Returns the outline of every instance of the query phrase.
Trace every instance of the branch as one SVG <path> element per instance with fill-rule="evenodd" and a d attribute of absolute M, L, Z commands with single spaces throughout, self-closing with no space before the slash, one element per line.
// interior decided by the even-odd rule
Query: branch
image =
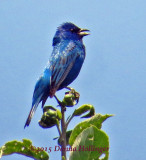
<path fill-rule="evenodd" d="M 66 110 L 65 105 L 63 105 L 61 101 L 55 96 L 54 96 L 58 103 L 61 108 L 62 117 L 61 122 L 61 131 L 58 132 L 61 132 L 62 130 L 61 139 L 61 146 L 62 150 L 61 151 L 61 155 L 63 158 L 61 159 L 66 159 L 66 129 L 65 116 L 65 112 Z"/>

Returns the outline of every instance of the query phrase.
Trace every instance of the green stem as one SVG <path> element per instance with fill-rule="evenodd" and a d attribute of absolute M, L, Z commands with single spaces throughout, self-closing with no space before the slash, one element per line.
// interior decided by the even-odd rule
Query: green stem
<path fill-rule="evenodd" d="M 61 108 L 62 117 L 61 122 L 61 131 L 59 131 L 61 134 L 61 149 L 62 147 L 61 153 L 61 157 L 63 157 L 62 160 L 65 159 L 66 160 L 66 127 L 65 118 L 65 114 L 66 108 L 65 107 L 59 99 L 55 96 L 54 96 Z"/>
<path fill-rule="evenodd" d="M 58 130 L 60 137 L 62 133 L 61 132 L 59 124 L 59 120 L 56 125 L 57 126 L 57 130 Z"/>
<path fill-rule="evenodd" d="M 61 108 L 62 117 L 61 122 L 62 135 L 61 136 L 61 148 L 62 146 L 61 156 L 65 158 L 66 160 L 66 130 L 65 117 L 65 106 L 62 105 Z"/>
<path fill-rule="evenodd" d="M 74 117 L 73 113 L 71 117 L 70 117 L 66 123 L 66 127 L 67 129 L 68 125 L 73 118 Z"/>

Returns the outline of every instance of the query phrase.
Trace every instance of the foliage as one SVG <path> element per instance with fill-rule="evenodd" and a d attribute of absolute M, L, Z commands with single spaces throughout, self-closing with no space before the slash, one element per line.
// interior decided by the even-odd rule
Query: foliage
<path fill-rule="evenodd" d="M 106 115 L 96 114 L 96 115 L 80 123 L 76 126 L 72 132 L 72 133 L 69 140 L 69 144 L 72 146 L 74 143 L 74 142 L 79 134 L 81 133 L 87 128 L 91 126 L 94 126 L 98 128 L 99 129 L 101 128 L 102 122 L 106 120 L 108 118 L 112 116 L 113 115 Z"/>
<path fill-rule="evenodd" d="M 70 154 L 70 156 L 69 160 L 76 160 L 74 159 L 83 160 L 89 160 L 89 156 L 90 158 L 91 159 L 98 160 L 100 156 L 104 153 L 105 155 L 104 160 L 106 160 L 108 158 L 109 152 L 108 153 L 109 147 L 109 142 L 108 137 L 103 131 L 92 125 L 89 127 L 88 127 L 81 132 L 76 138 L 73 145 L 72 144 L 72 148 L 76 149 L 76 151 L 72 151 Z"/>
<path fill-rule="evenodd" d="M 0 148 L 0 159 L 1 157 L 1 156 L 8 155 L 12 155 L 10 154 L 16 153 L 30 157 L 35 159 L 36 160 L 49 160 L 49 156 L 46 152 L 42 150 L 38 147 L 37 149 L 32 146 L 32 142 L 31 141 L 27 139 L 23 139 L 22 142 L 15 140 L 7 142 L 7 143 Z"/>
<path fill-rule="evenodd" d="M 74 110 L 73 114 L 65 120 L 65 113 L 67 109 L 66 107 L 72 107 L 77 104 L 79 100 L 80 94 L 73 89 L 69 87 L 70 91 L 65 93 L 65 95 L 62 101 L 59 100 L 55 97 L 59 105 L 61 110 L 57 109 L 52 106 L 45 106 L 43 109 L 43 114 L 39 123 L 40 127 L 45 128 L 43 129 L 50 128 L 56 126 L 59 132 L 58 143 L 62 147 L 61 154 L 62 160 L 66 160 L 66 150 L 68 147 L 70 151 L 69 160 L 108 160 L 109 154 L 109 137 L 105 132 L 101 130 L 102 124 L 105 120 L 114 115 L 105 114 L 107 115 L 96 114 L 94 106 L 90 104 L 85 104 L 81 106 Z M 27 156 L 32 158 L 36 160 L 48 160 L 49 156 L 47 152 L 43 151 L 42 149 L 38 147 L 36 148 L 32 146 L 32 141 L 25 139 L 21 142 L 16 140 L 8 142 L 0 148 L 0 157 L 2 156 L 9 155 L 15 153 Z M 72 119 L 78 116 L 83 116 L 80 118 L 88 118 L 76 125 L 74 129 L 70 130 L 67 130 L 69 124 Z"/>

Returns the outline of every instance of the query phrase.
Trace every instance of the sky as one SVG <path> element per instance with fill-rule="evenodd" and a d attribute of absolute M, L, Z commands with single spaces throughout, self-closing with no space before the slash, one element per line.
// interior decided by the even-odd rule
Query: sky
<path fill-rule="evenodd" d="M 146 118 L 145 120 L 146 107 L 146 19 L 145 0 L 90 0 L 92 1 L 84 0 L 64 1 L 56 0 L 51 1 L 47 0 L 0 0 L 0 92 L 0 147 L 8 141 L 16 139 L 20 141 L 24 138 L 31 139 L 34 146 L 47 147 L 53 147 L 58 143 L 52 139 L 58 136 L 56 127 L 49 129 L 43 129 L 39 127 L 38 122 L 42 115 L 42 110 L 40 106 L 38 108 L 29 127 L 24 130 L 24 125 L 31 107 L 32 95 L 36 81 L 43 71 L 52 52 L 52 40 L 58 26 L 64 22 L 72 22 L 82 28 L 88 28 L 91 32 L 91 36 L 86 36 L 83 40 L 86 47 L 86 58 L 84 64 L 78 77 L 70 86 L 76 89 L 81 94 L 79 104 L 75 108 L 86 103 L 93 104 L 97 113 L 106 114 L 114 114 L 115 116 L 105 121 L 102 128 L 109 136 L 110 142 L 110 151 L 109 160 L 125 160 L 138 159 L 145 160 L 146 128 Z M 30 158 L 15 154 L 3 157 L 2 160 L 20 159 L 25 160 Z M 60 152 L 52 152 L 49 154 L 51 159 L 60 159 Z M 74 128 L 76 124 L 80 122 L 81 118 L 74 118 L 68 129 Z M 46 105 L 57 105 L 56 100 L 48 98 Z M 57 91 L 57 95 L 61 100 L 66 90 Z M 66 117 L 72 113 L 74 108 L 67 108 Z"/>

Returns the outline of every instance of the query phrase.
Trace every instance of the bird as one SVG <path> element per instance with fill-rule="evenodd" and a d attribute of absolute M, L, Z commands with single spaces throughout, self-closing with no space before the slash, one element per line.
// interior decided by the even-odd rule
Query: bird
<path fill-rule="evenodd" d="M 53 46 L 53 50 L 48 62 L 43 72 L 37 81 L 35 87 L 33 94 L 32 102 L 32 106 L 25 124 L 24 128 L 29 125 L 34 114 L 40 102 L 41 104 L 42 102 L 42 109 L 48 97 L 52 98 L 53 97 L 55 96 L 56 91 L 60 90 L 66 87 L 74 81 L 77 77 L 80 71 L 84 61 L 86 55 L 85 48 L 85 47 L 82 40 L 84 36 L 86 36 L 90 34 L 88 29 L 83 29 L 70 22 L 65 22 L 58 27 L 54 36 L 52 46 Z"/>

